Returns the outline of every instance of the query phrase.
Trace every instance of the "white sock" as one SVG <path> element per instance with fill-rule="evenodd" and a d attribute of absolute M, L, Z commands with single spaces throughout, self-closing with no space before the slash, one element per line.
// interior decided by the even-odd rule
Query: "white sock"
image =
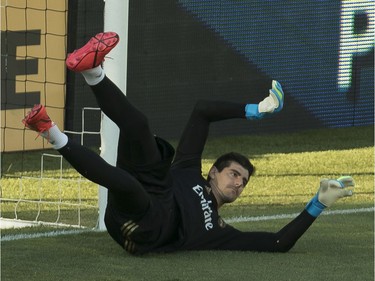
<path fill-rule="evenodd" d="M 68 140 L 68 139 L 67 135 L 60 131 L 60 130 L 56 124 L 54 124 L 49 130 L 41 134 L 45 139 L 47 139 L 54 149 L 59 149 L 63 147 L 67 144 Z"/>
<path fill-rule="evenodd" d="M 92 86 L 97 84 L 103 80 L 105 76 L 105 73 L 101 66 L 100 65 L 98 66 L 81 72 L 88 85 Z"/>

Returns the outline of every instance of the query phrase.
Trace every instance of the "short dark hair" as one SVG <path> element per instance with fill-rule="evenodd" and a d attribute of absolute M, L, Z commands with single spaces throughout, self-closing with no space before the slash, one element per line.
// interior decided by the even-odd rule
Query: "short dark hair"
<path fill-rule="evenodd" d="M 255 172 L 255 168 L 248 158 L 241 154 L 236 152 L 231 152 L 224 154 L 218 158 L 217 159 L 213 165 L 214 166 L 216 167 L 219 172 L 220 172 L 225 168 L 230 166 L 232 162 L 235 162 L 239 164 L 249 172 L 249 179 L 251 175 Z M 208 174 L 207 180 L 210 181 L 210 177 Z"/>

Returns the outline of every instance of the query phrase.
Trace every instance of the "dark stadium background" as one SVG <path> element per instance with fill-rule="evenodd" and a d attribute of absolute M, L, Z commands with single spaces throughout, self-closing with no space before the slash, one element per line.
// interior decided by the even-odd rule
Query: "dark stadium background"
<path fill-rule="evenodd" d="M 351 86 L 343 91 L 337 88 L 338 62 L 340 43 L 340 1 L 213 1 L 136 0 L 129 3 L 129 19 L 127 97 L 148 116 L 155 134 L 169 138 L 178 138 L 196 99 L 218 99 L 242 102 L 260 102 L 267 94 L 273 78 L 282 82 L 286 95 L 285 109 L 277 117 L 258 122 L 226 121 L 212 126 L 211 131 L 212 136 L 234 135 L 275 131 L 291 131 L 322 127 L 338 127 L 357 126 L 373 124 L 374 110 L 374 50 L 353 57 Z M 69 1 L 69 21 L 68 52 L 82 45 L 94 34 L 103 30 L 103 14 L 104 4 L 101 0 Z M 81 108 L 85 106 L 97 106 L 91 91 L 80 76 L 68 72 L 67 88 L 66 129 L 81 131 Z M 369 21 L 365 11 L 355 14 L 353 32 L 362 33 Z M 86 123 L 89 129 L 97 130 L 100 123 L 99 114 L 94 114 Z M 92 142 L 98 142 L 98 137 L 92 137 Z"/>

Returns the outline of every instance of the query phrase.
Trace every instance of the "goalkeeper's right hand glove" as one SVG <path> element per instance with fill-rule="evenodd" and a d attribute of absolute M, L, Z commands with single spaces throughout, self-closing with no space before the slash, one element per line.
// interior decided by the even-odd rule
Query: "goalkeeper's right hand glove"
<path fill-rule="evenodd" d="M 351 189 L 345 189 L 348 187 L 353 187 L 354 189 L 355 184 L 353 178 L 349 176 L 343 176 L 336 180 L 328 179 L 322 179 L 320 182 L 320 187 L 317 193 L 311 201 L 307 204 L 305 209 L 313 216 L 316 217 L 327 207 L 331 207 L 330 206 L 339 199 L 348 196 L 352 196 L 353 192 Z"/>

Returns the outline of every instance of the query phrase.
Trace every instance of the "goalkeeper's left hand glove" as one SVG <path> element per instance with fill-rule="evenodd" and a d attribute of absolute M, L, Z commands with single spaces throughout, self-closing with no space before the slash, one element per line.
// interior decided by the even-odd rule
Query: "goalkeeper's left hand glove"
<path fill-rule="evenodd" d="M 273 112 L 274 113 L 281 111 L 283 107 L 284 101 L 284 93 L 282 89 L 281 85 L 278 81 L 274 80 L 272 82 L 272 89 L 269 90 L 269 96 L 268 96 L 258 104 L 247 104 L 245 107 L 245 114 L 246 118 L 250 120 L 254 120 L 261 119 L 266 116 L 270 116 Z"/>

